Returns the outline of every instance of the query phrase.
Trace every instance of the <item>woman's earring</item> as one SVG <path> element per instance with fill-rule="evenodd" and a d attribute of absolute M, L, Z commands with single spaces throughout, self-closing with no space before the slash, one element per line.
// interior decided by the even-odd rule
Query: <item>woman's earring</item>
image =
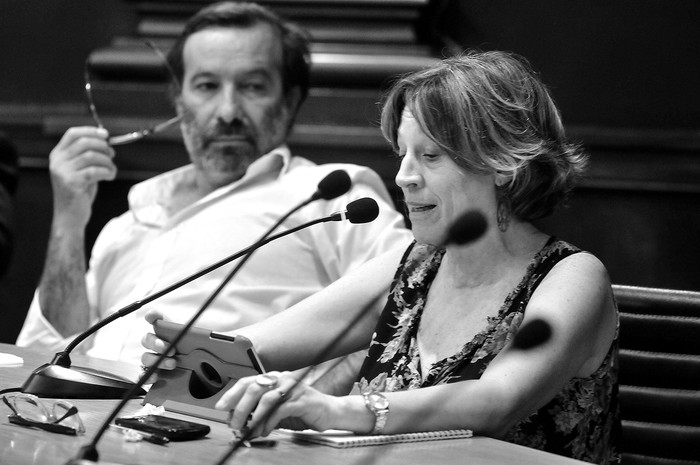
<path fill-rule="evenodd" d="M 509 203 L 505 197 L 505 195 L 498 200 L 497 211 L 497 217 L 496 215 L 498 229 L 502 232 L 504 232 L 508 229 L 509 225 L 510 217 L 510 210 Z"/>
<path fill-rule="evenodd" d="M 505 187 L 508 181 L 507 176 L 498 173 L 495 180 L 496 189 L 497 207 L 497 213 L 496 217 L 498 229 L 502 232 L 504 232 L 508 229 L 509 225 L 511 211 L 510 210 L 510 200 L 507 194 L 507 187 Z"/>

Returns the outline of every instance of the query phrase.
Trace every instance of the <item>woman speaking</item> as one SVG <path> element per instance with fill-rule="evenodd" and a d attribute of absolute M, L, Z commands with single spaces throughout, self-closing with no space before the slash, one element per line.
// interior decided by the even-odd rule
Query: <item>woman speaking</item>
<path fill-rule="evenodd" d="M 270 374 L 239 380 L 221 399 L 216 407 L 232 411 L 231 427 L 239 430 L 249 424 L 255 434 L 266 435 L 285 418 L 296 417 L 315 430 L 342 429 L 363 433 L 394 433 L 467 428 L 481 434 L 586 461 L 605 464 L 619 460 L 615 448 L 619 422 L 617 400 L 618 315 L 607 273 L 598 258 L 538 229 L 531 223 L 552 213 L 565 199 L 584 169 L 586 156 L 566 139 L 560 115 L 546 87 L 523 58 L 503 52 L 483 52 L 449 58 L 432 67 L 401 78 L 389 92 L 382 111 L 382 131 L 393 146 L 400 163 L 395 183 L 401 188 L 415 240 L 407 249 L 396 250 L 377 258 L 303 302 L 267 320 L 236 332 L 250 338 Z M 357 376 L 359 395 L 332 396 L 299 381 L 299 368 L 365 348 L 369 350 Z M 469 210 L 483 213 L 489 226 L 480 239 L 461 245 L 445 240 L 453 223 Z M 520 326 L 542 319 L 551 327 L 551 337 L 526 351 L 511 344 Z M 143 339 L 145 348 L 161 352 L 166 345 L 152 334 Z M 144 364 L 155 363 L 155 354 L 145 353 Z M 151 323 L 163 316 L 155 311 L 147 316 Z"/>

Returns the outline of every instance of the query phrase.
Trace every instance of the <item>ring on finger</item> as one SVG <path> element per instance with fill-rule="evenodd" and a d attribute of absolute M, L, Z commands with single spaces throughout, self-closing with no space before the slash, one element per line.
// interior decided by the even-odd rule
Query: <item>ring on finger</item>
<path fill-rule="evenodd" d="M 270 389 L 274 388 L 277 384 L 278 380 L 277 376 L 270 374 L 261 374 L 256 376 L 255 381 L 258 385 L 265 388 Z"/>

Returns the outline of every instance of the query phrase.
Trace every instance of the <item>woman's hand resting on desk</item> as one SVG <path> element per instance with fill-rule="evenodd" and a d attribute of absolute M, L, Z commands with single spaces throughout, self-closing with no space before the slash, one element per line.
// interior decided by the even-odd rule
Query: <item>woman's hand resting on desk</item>
<path fill-rule="evenodd" d="M 222 397 L 216 404 L 217 409 L 231 411 L 230 426 L 233 430 L 242 431 L 246 428 L 252 428 L 250 437 L 266 436 L 277 426 L 290 427 L 284 420 L 289 419 L 300 420 L 306 427 L 322 431 L 332 427 L 331 412 L 338 411 L 343 398 L 323 394 L 302 381 L 298 372 L 270 372 L 261 375 L 242 378 L 228 391 Z"/>

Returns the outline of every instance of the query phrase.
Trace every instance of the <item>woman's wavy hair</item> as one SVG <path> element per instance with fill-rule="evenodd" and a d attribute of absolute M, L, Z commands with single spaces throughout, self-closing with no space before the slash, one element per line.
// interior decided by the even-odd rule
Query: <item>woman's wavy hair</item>
<path fill-rule="evenodd" d="M 281 66 L 282 80 L 286 96 L 292 88 L 299 88 L 301 97 L 297 109 L 301 106 L 308 94 L 311 62 L 309 46 L 310 36 L 305 30 L 293 23 L 285 20 L 271 10 L 256 3 L 225 1 L 212 4 L 202 9 L 188 20 L 181 34 L 176 40 L 167 57 L 168 63 L 178 80 L 182 82 L 184 75 L 183 50 L 187 39 L 196 32 L 212 27 L 231 27 L 248 28 L 261 23 L 270 25 L 277 33 L 282 44 L 283 62 Z"/>
<path fill-rule="evenodd" d="M 445 59 L 430 68 L 405 76 L 394 85 L 386 97 L 382 111 L 381 126 L 384 135 L 397 151 L 397 134 L 403 110 L 408 107 L 425 133 L 461 167 L 475 173 L 500 175 L 508 181 L 495 187 L 499 200 L 509 206 L 511 214 L 525 222 L 549 216 L 566 198 L 582 174 L 588 158 L 579 145 L 567 141 L 559 112 L 548 90 L 524 58 L 515 54 L 497 51 L 483 52 L 471 51 L 458 56 Z"/>

